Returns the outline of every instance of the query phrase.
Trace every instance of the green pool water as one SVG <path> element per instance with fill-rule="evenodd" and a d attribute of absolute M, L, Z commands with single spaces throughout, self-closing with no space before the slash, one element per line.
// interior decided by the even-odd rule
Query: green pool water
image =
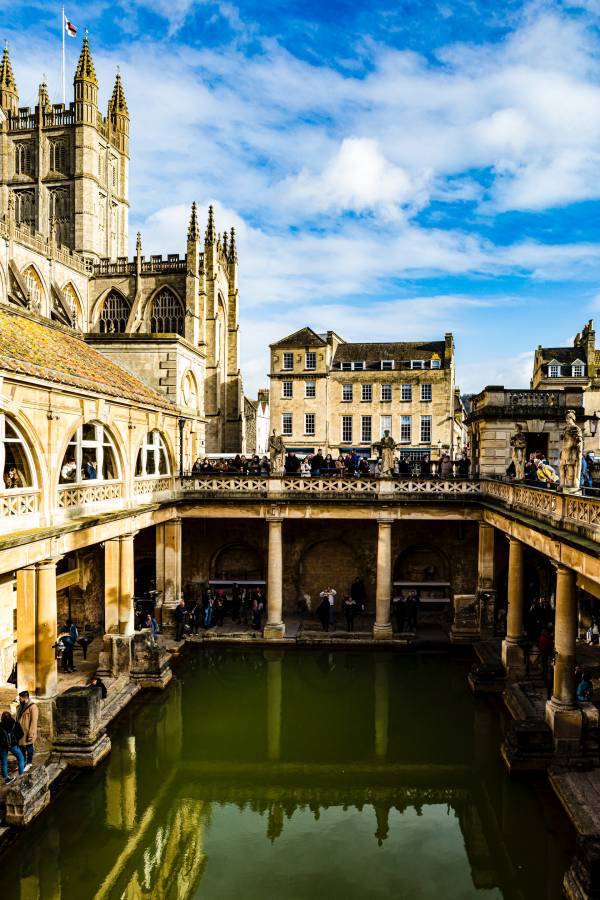
<path fill-rule="evenodd" d="M 374 898 L 457 900 L 461 898 L 560 898 L 562 878 L 572 851 L 572 835 L 544 780 L 509 779 L 500 763 L 498 713 L 486 702 L 473 697 L 466 684 L 467 665 L 444 654 L 400 655 L 372 652 L 192 650 L 165 693 L 144 693 L 120 718 L 111 732 L 113 748 L 110 758 L 97 769 L 77 775 L 51 806 L 0 858 L 0 897 L 4 900 L 109 898 L 182 900 L 189 897 L 300 900 Z"/>

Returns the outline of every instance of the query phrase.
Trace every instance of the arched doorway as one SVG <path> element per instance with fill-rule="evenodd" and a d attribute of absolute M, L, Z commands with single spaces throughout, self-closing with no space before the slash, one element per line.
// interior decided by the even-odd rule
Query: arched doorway
<path fill-rule="evenodd" d="M 233 544 L 221 549 L 215 556 L 211 566 L 211 582 L 232 583 L 239 583 L 250 582 L 259 583 L 264 580 L 264 566 L 262 557 L 256 549 L 246 544 Z"/>

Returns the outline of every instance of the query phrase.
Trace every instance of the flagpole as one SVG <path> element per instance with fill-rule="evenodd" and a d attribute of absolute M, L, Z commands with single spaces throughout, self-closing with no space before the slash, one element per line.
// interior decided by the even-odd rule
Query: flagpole
<path fill-rule="evenodd" d="M 66 106 L 66 93 L 65 70 L 65 24 L 64 5 L 61 11 L 61 25 L 62 47 L 61 67 L 62 83 L 62 98 L 63 106 Z"/>

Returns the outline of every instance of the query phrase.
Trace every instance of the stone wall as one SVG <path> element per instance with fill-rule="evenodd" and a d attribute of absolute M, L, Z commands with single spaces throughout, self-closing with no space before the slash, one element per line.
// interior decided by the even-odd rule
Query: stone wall
<path fill-rule="evenodd" d="M 103 630 L 104 608 L 104 577 L 103 566 L 104 556 L 102 550 L 98 545 L 73 554 L 71 566 L 79 571 L 79 579 L 77 584 L 57 592 L 57 620 L 60 627 L 65 624 L 69 617 L 69 600 L 72 620 L 77 624 L 79 631 L 90 630 L 95 632 Z"/>
<path fill-rule="evenodd" d="M 360 575 L 365 582 L 370 609 L 374 604 L 377 524 L 365 521 L 292 521 L 283 522 L 284 560 L 283 585 L 284 608 L 288 613 L 294 611 L 305 594 L 310 595 L 313 607 L 320 591 L 331 585 L 341 595 L 347 593 L 355 576 Z M 478 532 L 476 523 L 416 521 L 394 525 L 392 539 L 393 572 L 404 580 L 449 580 L 452 593 L 468 594 L 476 591 Z M 217 521 L 183 520 L 183 537 L 182 582 L 184 586 L 217 577 L 225 580 L 266 578 L 267 542 L 267 523 L 247 523 L 242 520 Z"/>

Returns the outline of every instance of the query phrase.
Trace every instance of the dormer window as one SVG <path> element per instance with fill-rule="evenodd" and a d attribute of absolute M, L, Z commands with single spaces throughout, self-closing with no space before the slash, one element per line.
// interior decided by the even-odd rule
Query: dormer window
<path fill-rule="evenodd" d="M 352 363 L 350 362 L 342 362 L 340 366 L 341 370 L 348 371 L 352 369 Z"/>
<path fill-rule="evenodd" d="M 576 377 L 580 378 L 584 376 L 585 370 L 584 363 L 579 360 L 577 360 L 572 363 L 571 372 L 572 377 Z"/>
<path fill-rule="evenodd" d="M 556 378 L 561 376 L 561 367 L 558 363 L 554 362 L 549 364 L 548 369 L 548 377 L 552 378 Z"/>
<path fill-rule="evenodd" d="M 413 369 L 424 369 L 425 367 L 425 361 L 423 360 L 411 360 L 410 364 L 410 368 Z"/>
<path fill-rule="evenodd" d="M 365 369 L 365 363 L 361 361 L 362 362 L 354 362 L 353 365 L 353 369 L 356 371 L 361 371 Z"/>
<path fill-rule="evenodd" d="M 388 371 L 393 370 L 394 368 L 394 361 L 392 360 L 381 360 L 380 367 L 381 365 L 381 370 Z"/>
<path fill-rule="evenodd" d="M 432 358 L 430 361 L 430 368 L 433 369 L 440 369 L 441 367 L 441 360 L 438 358 Z"/>

